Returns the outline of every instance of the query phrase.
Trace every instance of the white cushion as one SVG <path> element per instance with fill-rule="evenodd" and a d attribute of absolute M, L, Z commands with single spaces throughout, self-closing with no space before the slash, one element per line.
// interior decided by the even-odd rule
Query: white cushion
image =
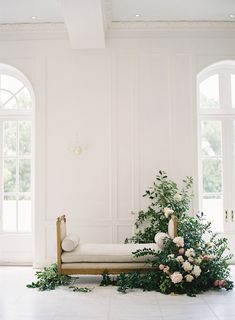
<path fill-rule="evenodd" d="M 150 248 L 156 250 L 160 250 L 156 243 L 152 243 L 148 244 L 80 244 L 76 249 L 71 252 L 62 252 L 62 263 L 89 262 L 143 262 L 149 259 L 153 259 L 152 255 L 137 258 L 132 254 L 139 249 Z"/>
<path fill-rule="evenodd" d="M 79 241 L 79 237 L 77 235 L 73 234 L 70 234 L 68 235 L 63 239 L 62 244 L 62 246 L 61 244 L 63 250 L 67 252 L 70 252 L 74 250 L 78 245 Z"/>
<path fill-rule="evenodd" d="M 155 236 L 154 241 L 155 239 L 155 242 L 160 249 L 163 250 L 164 248 L 164 240 L 166 237 L 169 238 L 168 234 L 162 232 L 158 232 Z"/>

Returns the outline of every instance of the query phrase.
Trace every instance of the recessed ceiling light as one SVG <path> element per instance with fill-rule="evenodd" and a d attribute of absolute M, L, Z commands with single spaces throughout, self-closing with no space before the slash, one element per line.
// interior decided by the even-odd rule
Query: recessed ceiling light
<path fill-rule="evenodd" d="M 228 16 L 232 19 L 235 18 L 235 14 L 231 14 Z"/>
<path fill-rule="evenodd" d="M 140 14 L 136 14 L 135 17 L 138 17 L 136 18 L 140 17 Z"/>
<path fill-rule="evenodd" d="M 32 20 L 36 20 L 37 18 L 37 16 L 32 16 L 31 18 Z"/>

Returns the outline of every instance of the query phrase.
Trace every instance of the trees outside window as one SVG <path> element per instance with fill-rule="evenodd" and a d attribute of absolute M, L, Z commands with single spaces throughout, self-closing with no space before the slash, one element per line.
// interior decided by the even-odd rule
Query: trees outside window
<path fill-rule="evenodd" d="M 0 212 L 1 218 L 0 231 L 18 233 L 23 232 L 32 232 L 33 169 L 33 132 L 34 100 L 32 91 L 26 78 L 19 72 L 10 66 L 0 65 L 0 158 L 0 177 L 2 177 L 0 184 Z"/>

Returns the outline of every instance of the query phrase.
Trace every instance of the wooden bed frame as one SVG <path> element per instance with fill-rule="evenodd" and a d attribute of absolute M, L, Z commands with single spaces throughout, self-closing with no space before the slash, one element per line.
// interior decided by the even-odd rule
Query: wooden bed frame
<path fill-rule="evenodd" d="M 58 274 L 61 275 L 85 274 L 88 274 L 99 275 L 103 273 L 103 272 L 107 272 L 110 274 L 119 274 L 123 272 L 125 273 L 137 271 L 140 272 L 145 272 L 152 269 L 152 267 L 147 265 L 143 263 L 143 267 L 142 269 L 136 268 L 125 268 L 125 263 L 123 263 L 123 267 L 119 268 L 116 267 L 111 265 L 113 263 L 110 263 L 110 267 L 106 268 L 95 267 L 93 266 L 95 265 L 99 266 L 99 263 L 90 263 L 93 267 L 93 268 L 88 267 L 84 268 L 66 268 L 66 263 L 64 264 L 63 265 L 61 257 L 62 253 L 61 243 L 62 237 L 62 226 L 64 231 L 66 234 L 66 218 L 65 214 L 64 214 L 57 218 L 56 224 L 57 230 L 57 256 Z M 174 216 L 172 216 L 173 230 L 173 237 L 177 236 L 177 218 Z M 89 264 L 89 263 L 86 263 L 86 265 Z"/>

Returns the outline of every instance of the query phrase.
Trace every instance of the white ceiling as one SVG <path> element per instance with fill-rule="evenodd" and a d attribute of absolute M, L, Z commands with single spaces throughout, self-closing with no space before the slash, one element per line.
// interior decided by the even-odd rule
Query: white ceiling
<path fill-rule="evenodd" d="M 235 0 L 112 0 L 113 16 L 113 21 L 166 21 L 171 20 L 175 21 L 206 20 L 223 20 L 221 21 L 232 20 L 229 17 L 230 14 L 235 14 Z M 136 18 L 135 14 L 140 14 L 140 17 Z"/>
<path fill-rule="evenodd" d="M 112 9 L 113 21 L 139 21 L 185 20 L 221 20 L 223 21 L 230 20 L 229 15 L 235 13 L 235 0 L 104 0 L 107 2 L 112 2 Z M 63 13 L 59 5 L 56 0 L 0 0 L 0 23 L 21 23 L 44 22 L 63 22 Z M 31 16 L 37 16 L 37 20 L 32 20 Z M 135 14 L 140 14 L 140 17 L 136 18 Z"/>
<path fill-rule="evenodd" d="M 63 22 L 63 16 L 61 12 L 60 7 L 56 0 L 0 0 L 0 23 L 16 23 L 49 22 Z M 37 16 L 38 19 L 32 20 L 31 16 Z"/>

